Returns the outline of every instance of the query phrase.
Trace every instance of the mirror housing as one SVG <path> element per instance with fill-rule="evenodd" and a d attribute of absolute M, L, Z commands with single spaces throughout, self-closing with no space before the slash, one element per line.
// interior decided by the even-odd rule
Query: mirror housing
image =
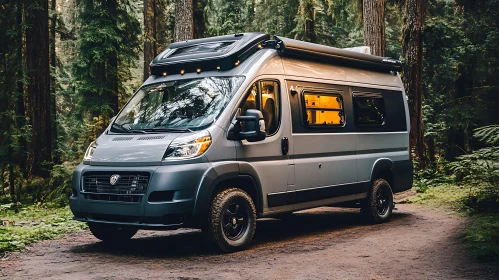
<path fill-rule="evenodd" d="M 255 142 L 264 140 L 266 138 L 265 123 L 263 119 L 263 115 L 261 111 L 253 109 L 248 109 L 244 116 L 240 116 L 236 117 L 237 122 L 230 126 L 227 138 L 230 140 L 246 140 L 249 142 Z M 244 121 L 244 127 L 240 124 Z"/>

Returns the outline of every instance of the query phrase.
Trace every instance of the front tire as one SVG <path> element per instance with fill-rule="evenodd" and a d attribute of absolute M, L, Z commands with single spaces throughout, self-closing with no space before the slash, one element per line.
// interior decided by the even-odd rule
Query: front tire
<path fill-rule="evenodd" d="M 92 223 L 88 223 L 89 229 L 94 236 L 104 242 L 109 243 L 117 243 L 129 240 L 137 233 L 138 229 L 133 227 L 129 227 L 116 225 L 104 224 Z"/>
<path fill-rule="evenodd" d="M 371 191 L 363 206 L 361 210 L 368 220 L 373 223 L 381 223 L 386 222 L 389 218 L 393 210 L 394 205 L 393 202 L 393 195 L 392 190 L 390 184 L 386 180 L 382 179 L 376 179 L 373 184 Z"/>
<path fill-rule="evenodd" d="M 210 208 L 208 224 L 208 228 L 211 239 L 219 249 L 227 253 L 244 249 L 252 242 L 256 228 L 256 208 L 251 198 L 247 193 L 240 189 L 234 188 L 229 188 L 218 193 L 213 200 Z"/>

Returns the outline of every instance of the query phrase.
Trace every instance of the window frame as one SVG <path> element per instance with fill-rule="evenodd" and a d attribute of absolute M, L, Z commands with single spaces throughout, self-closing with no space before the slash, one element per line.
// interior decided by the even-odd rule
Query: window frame
<path fill-rule="evenodd" d="M 281 127 L 282 115 L 282 88 L 280 80 L 275 78 L 260 78 L 251 82 L 248 87 L 244 90 L 244 94 L 237 105 L 234 113 L 232 119 L 233 119 L 239 114 L 238 112 L 241 106 L 247 99 L 250 93 L 250 89 L 252 88 L 255 83 L 257 83 L 257 89 L 258 93 L 255 98 L 257 102 L 257 109 L 263 114 L 262 108 L 265 104 L 262 104 L 261 91 L 261 82 L 273 82 L 277 83 L 278 89 L 276 92 L 278 95 L 278 110 L 277 123 L 275 132 L 271 134 L 267 134 L 267 138 L 276 135 L 279 131 Z"/>
<path fill-rule="evenodd" d="M 345 128 L 347 121 L 345 103 L 343 97 L 343 91 L 334 89 L 324 88 L 312 88 L 306 87 L 301 91 L 300 96 L 302 118 L 302 122 L 304 127 L 313 129 L 322 128 L 330 129 L 339 128 Z M 337 97 L 340 99 L 341 109 L 316 108 L 317 110 L 342 112 L 343 116 L 343 123 L 341 124 L 328 125 L 320 124 L 309 124 L 307 121 L 307 109 L 305 100 L 305 96 L 307 93 L 311 93 Z"/>
<path fill-rule="evenodd" d="M 358 91 L 356 91 L 352 90 L 352 105 L 354 121 L 353 122 L 355 127 L 380 127 L 385 125 L 387 116 L 386 111 L 386 104 L 384 96 L 380 93 L 376 92 Z M 356 104 L 356 98 L 369 98 L 373 99 L 378 98 L 382 99 L 384 112 L 383 113 L 383 119 L 382 123 L 358 123 L 357 120 L 357 115 L 358 110 L 356 110 L 357 105 Z"/>

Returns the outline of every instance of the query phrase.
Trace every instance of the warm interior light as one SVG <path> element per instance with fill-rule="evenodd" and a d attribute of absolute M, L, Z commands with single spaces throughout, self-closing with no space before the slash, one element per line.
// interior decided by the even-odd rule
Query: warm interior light
<path fill-rule="evenodd" d="M 185 71 L 186 70 L 181 70 L 180 73 L 182 75 L 184 75 Z"/>
<path fill-rule="evenodd" d="M 202 71 L 201 70 L 200 68 L 197 68 L 196 71 L 198 74 Z"/>

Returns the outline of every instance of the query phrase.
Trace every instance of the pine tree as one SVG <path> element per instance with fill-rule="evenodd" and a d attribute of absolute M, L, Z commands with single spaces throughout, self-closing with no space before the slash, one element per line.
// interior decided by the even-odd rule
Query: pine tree
<path fill-rule="evenodd" d="M 52 125 L 50 107 L 51 102 L 50 91 L 49 37 L 48 16 L 48 0 L 25 0 L 24 4 L 26 9 L 25 19 L 27 28 L 26 31 L 26 51 L 25 56 L 28 81 L 26 86 L 27 98 L 27 106 L 32 133 L 32 138 L 29 147 L 30 153 L 29 170 L 35 175 L 45 177 L 49 175 L 49 170 L 52 159 Z"/>
<path fill-rule="evenodd" d="M 119 105 L 119 94 L 123 89 L 124 79 L 130 79 L 130 67 L 137 58 L 140 47 L 139 37 L 140 31 L 140 26 L 136 17 L 137 7 L 127 0 L 79 0 L 79 12 L 77 20 L 80 26 L 77 32 L 78 38 L 76 42 L 77 52 L 73 70 L 76 89 L 81 99 L 80 111 L 91 121 L 89 138 L 94 138 L 105 128 L 108 119 L 115 115 L 118 111 Z"/>
<path fill-rule="evenodd" d="M 402 78 L 409 103 L 409 109 L 411 121 L 410 144 L 419 162 L 421 169 L 424 169 L 426 161 L 422 114 L 422 57 L 423 53 L 422 38 L 422 33 L 424 25 L 424 0 L 407 0 L 406 7 L 406 20 L 404 28 L 403 47 L 404 58 L 403 73 Z"/>

